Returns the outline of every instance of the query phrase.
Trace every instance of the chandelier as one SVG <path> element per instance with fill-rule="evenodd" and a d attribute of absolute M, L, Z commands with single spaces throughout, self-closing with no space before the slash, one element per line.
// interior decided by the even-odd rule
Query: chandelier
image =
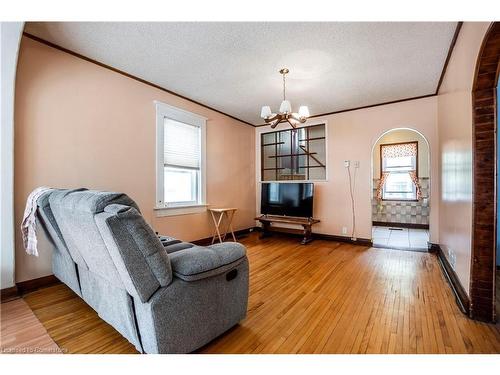
<path fill-rule="evenodd" d="M 292 112 L 291 107 L 291 103 L 286 98 L 286 76 L 289 72 L 289 69 L 283 67 L 279 72 L 283 77 L 283 101 L 282 101 L 279 109 L 279 113 L 272 113 L 270 106 L 263 106 L 261 110 L 261 116 L 273 129 L 280 123 L 285 121 L 289 123 L 293 128 L 296 128 L 297 124 L 305 122 L 309 116 L 309 111 L 307 106 L 300 106 L 298 113 Z"/>

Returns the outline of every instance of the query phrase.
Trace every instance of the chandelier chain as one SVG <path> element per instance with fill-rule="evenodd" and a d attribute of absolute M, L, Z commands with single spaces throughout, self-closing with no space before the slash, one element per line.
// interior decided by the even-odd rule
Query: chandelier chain
<path fill-rule="evenodd" d="M 286 100 L 286 73 L 283 73 L 283 100 Z"/>

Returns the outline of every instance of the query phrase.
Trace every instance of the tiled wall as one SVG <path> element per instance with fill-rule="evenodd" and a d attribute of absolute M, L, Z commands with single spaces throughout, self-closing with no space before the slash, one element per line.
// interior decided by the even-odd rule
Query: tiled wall
<path fill-rule="evenodd" d="M 376 189 L 378 185 L 379 179 L 374 179 L 373 182 L 372 207 L 372 221 L 391 223 L 419 224 L 428 225 L 429 223 L 429 178 L 419 178 L 423 197 L 419 202 L 411 201 L 376 201 Z"/>

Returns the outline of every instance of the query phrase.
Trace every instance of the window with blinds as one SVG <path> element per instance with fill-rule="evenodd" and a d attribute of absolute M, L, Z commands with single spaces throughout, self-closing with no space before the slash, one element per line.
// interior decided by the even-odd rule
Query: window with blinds
<path fill-rule="evenodd" d="M 162 103 L 157 103 L 157 153 L 158 157 L 157 168 L 157 208 L 169 208 L 190 207 L 205 204 L 204 165 L 205 133 L 206 119 L 199 116 Z"/>
<path fill-rule="evenodd" d="M 165 117 L 164 127 L 164 202 L 190 205 L 198 203 L 199 189 L 201 149 L 200 145 L 201 141 L 200 127 L 179 122 Z"/>

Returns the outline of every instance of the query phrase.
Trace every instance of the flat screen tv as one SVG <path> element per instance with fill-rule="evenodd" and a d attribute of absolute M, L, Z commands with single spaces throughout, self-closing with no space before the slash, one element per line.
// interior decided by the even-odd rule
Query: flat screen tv
<path fill-rule="evenodd" d="M 261 183 L 261 214 L 268 215 L 275 215 L 312 218 L 313 214 L 313 201 L 314 183 Z"/>

